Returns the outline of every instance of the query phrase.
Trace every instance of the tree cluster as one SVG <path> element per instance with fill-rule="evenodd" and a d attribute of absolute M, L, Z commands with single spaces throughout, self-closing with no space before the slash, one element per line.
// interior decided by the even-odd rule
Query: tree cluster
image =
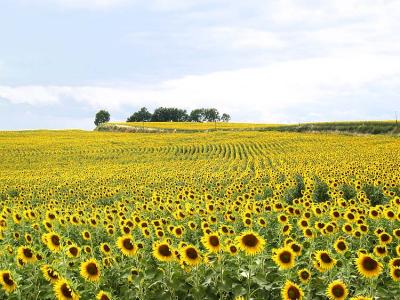
<path fill-rule="evenodd" d="M 172 107 L 160 107 L 156 109 L 151 114 L 146 107 L 142 107 L 142 108 L 128 117 L 127 122 L 190 122 L 218 122 L 216 121 L 229 122 L 230 120 L 230 115 L 225 113 L 224 112 L 221 116 L 217 109 L 213 108 L 206 108 L 194 109 L 189 114 L 186 110 Z"/>

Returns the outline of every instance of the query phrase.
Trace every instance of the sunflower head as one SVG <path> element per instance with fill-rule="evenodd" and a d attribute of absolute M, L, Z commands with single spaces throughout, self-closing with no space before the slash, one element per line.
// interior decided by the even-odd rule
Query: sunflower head
<path fill-rule="evenodd" d="M 281 270 L 291 269 L 295 264 L 295 257 L 296 255 L 290 247 L 287 246 L 282 248 L 276 249 L 273 250 L 273 254 L 272 258 L 274 262 L 278 265 Z"/>
<path fill-rule="evenodd" d="M 382 264 L 372 256 L 367 254 L 359 253 L 359 254 L 356 260 L 356 264 L 358 272 L 363 276 L 367 278 L 373 278 L 377 277 L 381 274 L 382 270 Z"/>
<path fill-rule="evenodd" d="M 110 300 L 112 299 L 110 293 L 106 292 L 101 290 L 96 296 L 96 300 Z"/>
<path fill-rule="evenodd" d="M 336 252 L 341 254 L 345 253 L 348 249 L 348 246 L 345 240 L 343 239 L 339 239 L 335 241 L 334 246 Z"/>
<path fill-rule="evenodd" d="M 326 291 L 326 295 L 332 300 L 343 300 L 347 297 L 348 293 L 348 290 L 346 286 L 343 282 L 339 280 L 336 280 L 329 284 L 329 285 Z"/>
<path fill-rule="evenodd" d="M 17 249 L 18 254 L 17 257 L 20 259 L 26 264 L 35 262 L 37 260 L 36 256 L 31 248 L 27 246 L 22 246 Z"/>
<path fill-rule="evenodd" d="M 160 241 L 162 242 L 158 242 L 153 245 L 153 256 L 160 261 L 164 261 L 165 262 L 174 260 L 174 250 L 170 245 L 169 243 L 165 241 Z"/>
<path fill-rule="evenodd" d="M 180 251 L 180 255 L 183 262 L 189 265 L 194 266 L 198 265 L 201 261 L 201 255 L 199 251 L 195 246 L 191 245 L 187 245 L 187 246 L 181 248 Z"/>
<path fill-rule="evenodd" d="M 12 276 L 10 271 L 6 270 L 2 270 L 1 272 L 0 270 L 0 283 L 5 291 L 8 293 L 11 293 L 16 290 L 17 286 Z"/>
<path fill-rule="evenodd" d="M 317 264 L 319 271 L 324 272 L 329 270 L 333 268 L 337 262 L 328 251 L 322 250 L 320 250 L 315 253 L 316 262 L 316 266 Z"/>
<path fill-rule="evenodd" d="M 400 267 L 394 267 L 390 268 L 390 275 L 393 280 L 394 281 L 399 282 L 400 280 Z"/>
<path fill-rule="evenodd" d="M 80 268 L 81 270 L 81 272 L 80 273 L 83 278 L 89 281 L 98 281 L 100 278 L 100 267 L 98 263 L 95 259 L 91 259 L 82 263 Z"/>
<path fill-rule="evenodd" d="M 307 269 L 302 269 L 298 271 L 298 274 L 297 272 L 299 278 L 302 283 L 308 283 L 310 281 L 311 277 L 311 272 Z"/>
<path fill-rule="evenodd" d="M 301 288 L 296 284 L 290 281 L 286 281 L 286 282 L 281 291 L 281 295 L 283 300 L 299 300 L 303 299 L 303 296 L 304 294 Z"/>
<path fill-rule="evenodd" d="M 207 234 L 202 237 L 201 240 L 206 249 L 211 252 L 216 253 L 220 251 L 221 247 L 221 243 L 219 235 L 216 233 L 209 233 L 211 234 Z"/>
<path fill-rule="evenodd" d="M 43 265 L 41 268 L 42 273 L 45 279 L 50 282 L 54 283 L 58 281 L 60 278 L 60 277 L 57 271 L 53 270 L 55 269 L 49 265 Z"/>
<path fill-rule="evenodd" d="M 240 249 L 245 252 L 246 255 L 254 255 L 263 251 L 265 243 L 265 241 L 258 233 L 251 231 L 246 231 L 241 234 L 241 235 L 237 237 L 237 244 Z"/>
<path fill-rule="evenodd" d="M 78 294 L 74 292 L 69 283 L 67 280 L 61 278 L 55 283 L 53 288 L 56 295 L 57 299 L 62 300 L 79 300 L 79 296 Z"/>
<path fill-rule="evenodd" d="M 118 247 L 124 255 L 129 256 L 134 256 L 137 252 L 137 247 L 135 244 L 131 235 L 123 235 L 117 239 L 117 245 Z"/>

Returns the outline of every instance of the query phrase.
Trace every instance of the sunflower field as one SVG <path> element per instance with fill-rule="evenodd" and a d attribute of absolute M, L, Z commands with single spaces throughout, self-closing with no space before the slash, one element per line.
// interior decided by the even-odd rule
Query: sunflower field
<path fill-rule="evenodd" d="M 0 132 L 0 299 L 60 299 L 65 300 L 88 299 L 223 299 L 400 299 L 400 141 L 398 137 L 241 131 L 233 132 L 166 133 L 162 134 L 67 131 L 30 131 L 26 132 Z"/>

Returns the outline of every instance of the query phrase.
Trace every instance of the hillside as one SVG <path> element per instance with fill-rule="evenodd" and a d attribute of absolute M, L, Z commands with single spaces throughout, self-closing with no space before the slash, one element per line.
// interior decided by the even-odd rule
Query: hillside
<path fill-rule="evenodd" d="M 396 135 L 400 134 L 400 126 L 394 121 L 350 121 L 348 122 L 327 122 L 311 123 L 289 124 L 265 124 L 253 123 L 223 123 L 219 122 L 215 123 L 174 122 L 113 122 L 102 124 L 95 129 L 99 131 L 124 132 L 140 132 L 157 133 L 164 132 L 168 133 L 179 132 L 198 132 L 221 131 L 270 131 L 293 132 L 330 132 L 354 134 L 389 134 Z"/>

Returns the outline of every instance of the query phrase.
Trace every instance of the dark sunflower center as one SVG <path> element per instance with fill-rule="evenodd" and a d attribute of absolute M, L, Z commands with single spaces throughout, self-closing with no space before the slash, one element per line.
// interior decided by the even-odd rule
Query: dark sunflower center
<path fill-rule="evenodd" d="M 388 241 L 389 240 L 389 236 L 386 234 L 382 234 L 381 236 L 381 240 L 384 242 Z"/>
<path fill-rule="evenodd" d="M 78 249 L 76 247 L 72 247 L 69 249 L 70 253 L 74 256 L 77 256 L 78 252 Z"/>
<path fill-rule="evenodd" d="M 300 251 L 300 246 L 296 244 L 292 244 L 291 248 L 292 248 L 293 251 L 298 252 Z"/>
<path fill-rule="evenodd" d="M 198 258 L 198 254 L 196 250 L 197 249 L 192 248 L 188 248 L 187 250 L 186 248 L 186 253 L 187 257 L 188 257 L 193 260 L 197 259 Z"/>
<path fill-rule="evenodd" d="M 253 247 L 257 246 L 258 242 L 258 238 L 253 234 L 248 234 L 244 236 L 243 235 L 242 241 L 245 246 L 249 247 Z"/>
<path fill-rule="evenodd" d="M 395 259 L 392 264 L 394 267 L 400 267 L 400 259 Z"/>
<path fill-rule="evenodd" d="M 131 273 L 132 275 L 137 276 L 139 274 L 138 270 L 132 270 Z"/>
<path fill-rule="evenodd" d="M 62 295 L 68 299 L 72 299 L 72 292 L 71 290 L 65 282 L 61 287 L 61 291 Z"/>
<path fill-rule="evenodd" d="M 342 251 L 346 249 L 346 246 L 344 242 L 342 241 L 340 241 L 337 245 L 338 249 L 342 250 Z"/>
<path fill-rule="evenodd" d="M 302 271 L 300 275 L 303 280 L 307 280 L 309 277 L 309 273 L 305 271 Z"/>
<path fill-rule="evenodd" d="M 385 247 L 377 247 L 377 249 L 378 253 L 382 254 L 386 253 L 386 251 Z"/>
<path fill-rule="evenodd" d="M 123 242 L 123 247 L 128 250 L 133 250 L 134 248 L 133 244 L 130 239 L 124 239 Z"/>
<path fill-rule="evenodd" d="M 110 250 L 110 249 L 108 245 L 104 245 L 103 248 L 103 249 L 105 252 L 109 252 Z"/>
<path fill-rule="evenodd" d="M 33 256 L 33 251 L 32 253 L 31 249 L 27 248 L 24 248 L 23 251 L 24 256 L 28 258 L 32 258 Z"/>
<path fill-rule="evenodd" d="M 344 286 L 339 285 L 336 285 L 332 287 L 332 294 L 336 297 L 343 297 L 344 293 L 345 295 L 345 291 L 343 287 Z"/>
<path fill-rule="evenodd" d="M 52 235 L 51 239 L 52 243 L 53 244 L 57 246 L 61 245 L 60 244 L 60 238 L 56 235 Z"/>
<path fill-rule="evenodd" d="M 373 270 L 377 269 L 378 265 L 378 263 L 373 259 L 369 257 L 365 257 L 362 262 L 362 264 L 363 268 L 369 271 L 373 271 Z"/>
<path fill-rule="evenodd" d="M 281 262 L 285 263 L 289 263 L 291 260 L 291 253 L 287 251 L 285 251 L 281 253 L 279 257 Z"/>
<path fill-rule="evenodd" d="M 94 263 L 89 263 L 86 267 L 87 272 L 91 275 L 97 275 L 98 273 L 98 268 L 96 264 Z"/>
<path fill-rule="evenodd" d="M 300 299 L 300 292 L 296 287 L 292 286 L 290 286 L 288 290 L 287 294 L 290 300 L 294 299 L 292 300 Z"/>
<path fill-rule="evenodd" d="M 110 300 L 110 299 L 107 295 L 103 294 L 103 296 L 102 294 L 100 300 Z"/>
<path fill-rule="evenodd" d="M 326 253 L 322 253 L 320 256 L 321 260 L 325 263 L 329 263 L 333 261 L 332 260 L 328 254 Z"/>
<path fill-rule="evenodd" d="M 400 269 L 396 268 L 393 273 L 394 273 L 394 277 L 399 278 L 400 278 Z"/>
<path fill-rule="evenodd" d="M 158 249 L 159 254 L 165 257 L 168 257 L 172 255 L 172 251 L 171 253 L 169 246 L 164 244 L 162 245 L 160 245 Z"/>
<path fill-rule="evenodd" d="M 230 245 L 230 252 L 232 253 L 236 253 L 237 252 L 237 248 L 236 247 L 232 245 L 231 247 Z"/>
<path fill-rule="evenodd" d="M 11 278 L 10 274 L 6 273 L 4 274 L 3 275 L 3 281 L 6 285 L 10 286 L 14 285 L 14 281 Z"/>
<path fill-rule="evenodd" d="M 209 239 L 209 243 L 214 247 L 220 246 L 219 245 L 219 240 L 217 236 L 210 236 Z"/>
<path fill-rule="evenodd" d="M 58 279 L 58 275 L 52 270 L 50 268 L 47 272 L 48 276 L 53 279 Z"/>

